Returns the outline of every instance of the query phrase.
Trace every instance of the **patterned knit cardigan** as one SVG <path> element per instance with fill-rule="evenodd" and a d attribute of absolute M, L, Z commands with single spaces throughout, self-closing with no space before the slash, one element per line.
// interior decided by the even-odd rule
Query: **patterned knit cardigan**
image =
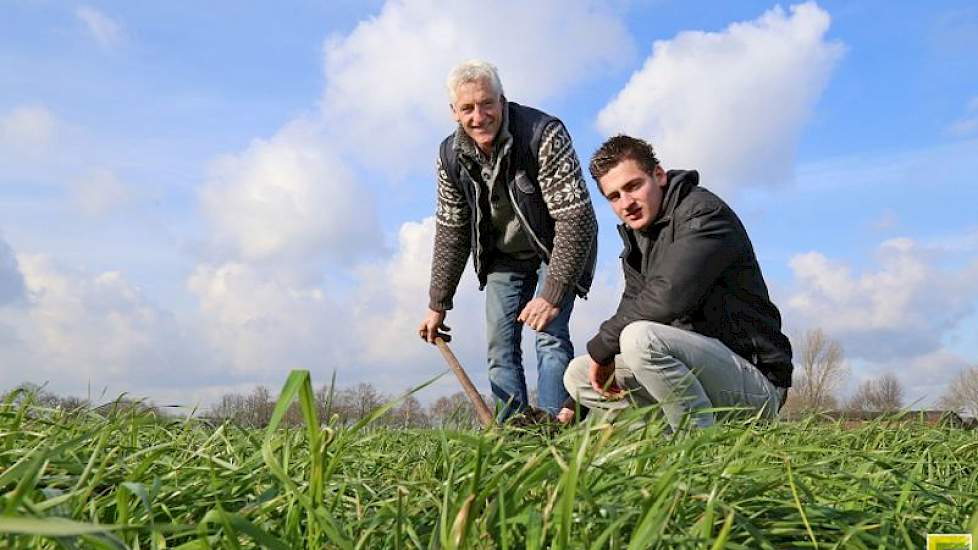
<path fill-rule="evenodd" d="M 510 154 L 507 186 L 518 192 L 529 183 L 542 197 L 548 222 L 553 222 L 552 239 L 536 240 L 540 254 L 548 264 L 548 276 L 540 296 L 553 304 L 559 304 L 569 291 L 586 296 L 593 277 L 597 243 L 597 222 L 578 159 L 567 131 L 560 121 L 534 109 L 508 102 L 506 120 L 500 133 L 508 132 L 515 138 Z M 441 311 L 453 308 L 452 299 L 471 251 L 481 286 L 485 285 L 485 266 L 480 266 L 479 261 L 489 240 L 477 220 L 487 220 L 489 213 L 477 196 L 487 194 L 478 170 L 469 170 L 457 158 L 475 146 L 460 127 L 443 142 L 437 165 L 437 193 L 436 226 L 429 293 L 429 308 Z M 530 130 L 534 122 L 541 123 L 542 132 Z M 484 206 L 474 216 L 476 205 Z M 517 173 L 522 181 L 515 181 Z"/>

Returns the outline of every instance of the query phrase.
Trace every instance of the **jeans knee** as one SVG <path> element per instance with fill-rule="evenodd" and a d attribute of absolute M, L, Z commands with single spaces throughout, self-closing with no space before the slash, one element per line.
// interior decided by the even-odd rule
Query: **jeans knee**
<path fill-rule="evenodd" d="M 650 323 L 646 321 L 636 321 L 627 325 L 621 332 L 619 336 L 619 345 L 623 359 L 627 362 L 640 355 L 644 355 L 649 347 L 649 327 Z"/>
<path fill-rule="evenodd" d="M 523 369 L 511 363 L 501 362 L 497 362 L 495 363 L 490 363 L 488 370 L 489 377 L 491 381 L 504 379 L 508 379 L 523 375 Z"/>
<path fill-rule="evenodd" d="M 538 333 L 535 344 L 538 357 L 547 357 L 564 364 L 568 363 L 573 357 L 573 345 L 569 338 L 561 338 L 553 335 L 542 333 Z"/>
<path fill-rule="evenodd" d="M 637 360 L 642 360 L 654 355 L 668 354 L 665 344 L 655 333 L 655 328 L 662 325 L 649 321 L 636 321 L 627 325 L 620 333 L 619 342 L 622 358 L 627 364 L 633 364 Z"/>

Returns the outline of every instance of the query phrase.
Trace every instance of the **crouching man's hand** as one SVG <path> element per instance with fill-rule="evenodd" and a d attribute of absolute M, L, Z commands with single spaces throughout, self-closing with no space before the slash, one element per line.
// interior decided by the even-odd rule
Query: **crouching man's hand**
<path fill-rule="evenodd" d="M 447 333 L 452 329 L 443 323 L 446 316 L 446 311 L 437 311 L 429 309 L 425 318 L 420 324 L 418 328 L 418 333 L 421 339 L 434 345 L 436 336 L 441 332 Z M 444 338 L 447 342 L 451 338 L 445 333 Z"/>
<path fill-rule="evenodd" d="M 591 359 L 589 371 L 589 378 L 592 388 L 598 393 L 607 399 L 620 399 L 623 395 L 622 390 L 618 384 L 615 375 L 615 366 L 613 360 L 606 364 L 600 364 Z"/>
<path fill-rule="evenodd" d="M 545 329 L 548 324 L 558 315 L 560 311 L 559 307 L 553 305 L 541 297 L 536 297 L 527 304 L 517 318 L 518 321 L 523 323 L 532 329 L 538 331 Z"/>

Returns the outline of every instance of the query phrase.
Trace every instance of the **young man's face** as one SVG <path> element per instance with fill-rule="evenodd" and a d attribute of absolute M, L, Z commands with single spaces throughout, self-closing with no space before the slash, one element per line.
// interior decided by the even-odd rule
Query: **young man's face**
<path fill-rule="evenodd" d="M 663 169 L 657 165 L 652 176 L 641 169 L 640 165 L 632 159 L 626 159 L 614 167 L 598 180 L 599 187 L 618 217 L 629 227 L 634 230 L 645 229 L 658 217 L 668 180 Z"/>
<path fill-rule="evenodd" d="M 472 82 L 467 82 L 459 85 L 456 90 L 456 101 L 451 105 L 454 118 L 462 127 L 465 132 L 485 154 L 491 153 L 494 140 L 500 129 L 502 117 L 502 104 L 501 97 L 493 91 L 491 84 L 483 78 Z"/>

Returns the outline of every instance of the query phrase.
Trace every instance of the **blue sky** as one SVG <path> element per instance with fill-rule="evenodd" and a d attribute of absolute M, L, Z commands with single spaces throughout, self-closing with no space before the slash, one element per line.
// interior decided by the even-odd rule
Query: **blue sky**
<path fill-rule="evenodd" d="M 387 2 L 195 3 L 69 2 L 13 0 L 0 6 L 0 388 L 31 380 L 79 396 L 91 387 L 184 403 L 208 403 L 224 392 L 280 383 L 290 368 L 308 368 L 322 382 L 336 369 L 341 384 L 371 381 L 386 392 L 398 391 L 444 370 L 435 351 L 414 341 L 412 331 L 424 312 L 431 243 L 434 145 L 453 128 L 442 81 L 453 63 L 479 56 L 498 64 L 509 99 L 546 109 L 565 121 L 584 160 L 609 133 L 632 132 L 655 143 L 666 166 L 701 169 L 704 184 L 729 200 L 749 228 L 768 283 L 793 338 L 817 326 L 844 344 L 852 373 L 850 385 L 889 370 L 908 386 L 908 397 L 930 403 L 958 370 L 978 362 L 978 229 L 974 175 L 978 169 L 978 7 L 969 2 L 828 2 L 812 3 L 624 1 L 612 2 Z M 613 215 L 598 195 L 601 273 L 589 300 L 578 304 L 571 327 L 579 350 L 616 302 L 620 283 Z M 468 273 L 448 322 L 456 329 L 456 350 L 476 380 L 485 381 L 482 297 Z M 433 393 L 455 391 L 452 379 L 437 383 Z"/>

